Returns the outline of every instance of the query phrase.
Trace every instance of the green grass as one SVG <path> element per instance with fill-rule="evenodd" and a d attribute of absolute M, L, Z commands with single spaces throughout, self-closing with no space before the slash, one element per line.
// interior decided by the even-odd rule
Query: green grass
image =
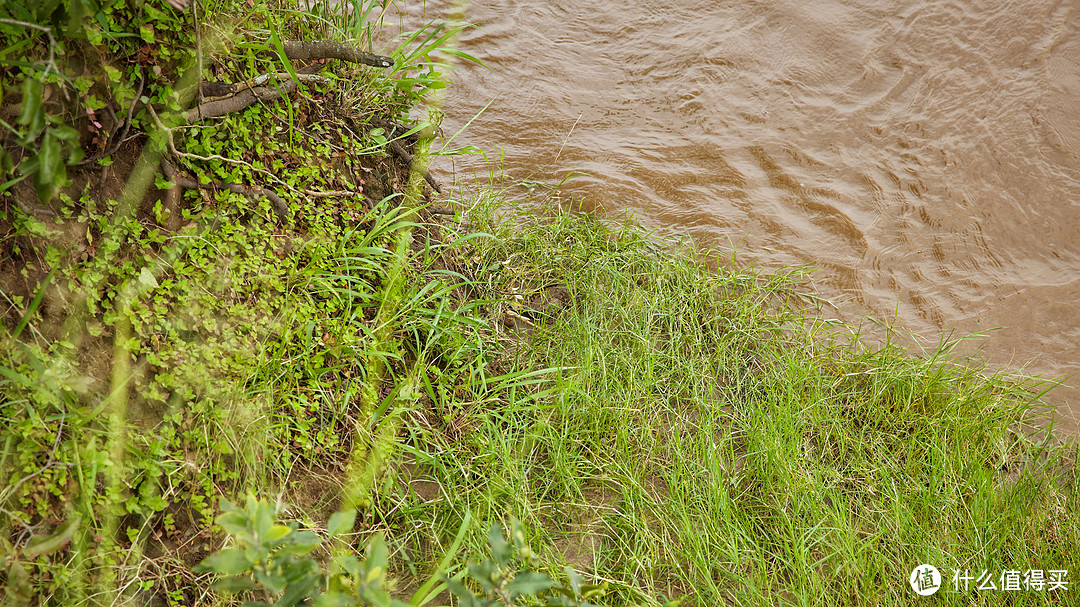
<path fill-rule="evenodd" d="M 559 368 L 542 399 L 519 393 L 473 405 L 457 402 L 457 422 L 412 428 L 415 464 L 410 470 L 440 486 L 436 498 L 406 497 L 402 520 L 417 518 L 449 534 L 466 510 L 478 518 L 477 530 L 509 513 L 524 521 L 552 565 L 567 561 L 612 585 L 611 604 L 647 604 L 647 597 L 686 596 L 684 604 L 801 605 L 907 604 L 915 598 L 906 580 L 916 564 L 937 564 L 951 589 L 952 570 L 1077 570 L 1080 547 L 1080 491 L 1076 475 L 1076 451 L 1056 447 L 1025 425 L 1034 413 L 1032 385 L 1002 377 L 988 377 L 947 359 L 948 345 L 929 357 L 912 357 L 894 346 L 872 351 L 833 327 L 807 319 L 791 297 L 799 275 L 751 275 L 719 259 L 709 271 L 697 252 L 657 246 L 638 230 L 609 228 L 592 219 L 568 217 L 493 219 L 490 210 L 473 215 L 474 227 L 497 235 L 462 255 L 463 266 L 500 269 L 471 274 L 499 316 L 522 293 L 561 283 L 574 294 L 571 308 L 515 337 L 495 364 L 512 369 Z M 944 593 L 946 604 L 1068 604 L 1067 594 L 978 592 Z"/>

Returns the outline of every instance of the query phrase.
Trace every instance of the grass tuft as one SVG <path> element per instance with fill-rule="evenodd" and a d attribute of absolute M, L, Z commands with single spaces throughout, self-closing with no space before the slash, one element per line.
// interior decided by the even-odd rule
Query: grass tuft
<path fill-rule="evenodd" d="M 642 604 L 646 597 L 685 596 L 685 604 L 908 604 L 907 576 L 919 563 L 935 563 L 949 577 L 954 570 L 1076 569 L 1080 547 L 1080 513 L 1075 454 L 1030 428 L 1036 386 L 1004 376 L 989 377 L 949 359 L 949 342 L 928 357 L 915 357 L 890 344 L 874 350 L 807 316 L 793 302 L 799 274 L 754 275 L 721 264 L 712 271 L 691 248 L 659 248 L 641 231 L 568 215 L 521 218 L 496 205 L 480 205 L 471 214 L 471 228 L 496 235 L 462 252 L 462 267 L 498 316 L 516 309 L 534 318 L 525 330 L 503 327 L 507 347 L 494 365 L 516 369 L 555 369 L 549 381 L 460 412 L 468 432 L 420 430 L 428 450 L 415 458 L 421 471 L 441 487 L 439 500 L 402 496 L 413 509 L 425 506 L 448 534 L 464 511 L 476 516 L 480 528 L 509 514 L 542 539 L 550 566 L 567 562 L 612 585 L 611 604 Z M 552 318 L 529 309 L 530 297 L 556 285 L 572 300 Z M 1054 604 L 1055 595 L 1032 592 L 1016 598 L 1019 604 Z M 972 593 L 945 592 L 949 604 L 968 604 Z"/>

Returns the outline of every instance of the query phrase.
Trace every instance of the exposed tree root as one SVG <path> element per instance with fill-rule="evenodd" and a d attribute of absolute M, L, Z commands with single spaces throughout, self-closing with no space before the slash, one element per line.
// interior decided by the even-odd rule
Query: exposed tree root
<path fill-rule="evenodd" d="M 188 123 L 195 123 L 240 111 L 260 101 L 270 101 L 287 95 L 295 89 L 299 80 L 303 81 L 321 79 L 315 74 L 323 64 L 312 64 L 297 70 L 298 79 L 291 79 L 288 74 L 277 74 L 280 84 L 275 87 L 261 86 L 270 79 L 268 74 L 238 85 L 219 83 L 209 83 L 208 92 L 227 94 L 232 96 L 205 102 L 188 111 L 185 116 Z M 313 60 L 336 59 L 378 67 L 390 67 L 394 64 L 391 58 L 364 52 L 349 44 L 324 40 L 312 41 L 285 41 L 282 46 L 287 58 L 298 60 Z M 163 162 L 163 170 L 170 179 L 180 187 L 191 189 L 225 189 L 251 197 L 263 196 L 271 201 L 279 218 L 288 223 L 288 205 L 275 193 L 264 188 L 256 188 L 235 184 L 218 183 L 201 185 L 191 179 L 179 178 L 172 167 Z M 388 145 L 392 154 L 405 164 L 421 172 L 426 182 L 435 192 L 442 193 L 442 186 L 422 167 L 414 166 L 415 158 L 398 140 L 391 140 Z M 407 127 L 387 120 L 373 119 L 372 124 L 386 129 L 391 135 L 408 131 Z M 405 138 L 414 143 L 418 139 L 414 135 Z"/>
<path fill-rule="evenodd" d="M 390 141 L 389 146 L 393 154 L 397 156 L 402 161 L 413 169 L 421 173 L 428 185 L 435 191 L 441 194 L 442 192 L 441 186 L 428 172 L 426 168 L 414 165 L 414 157 L 404 147 L 399 141 Z"/>
<path fill-rule="evenodd" d="M 397 139 L 415 144 L 418 139 L 418 133 L 414 132 L 410 134 L 405 134 L 412 130 L 410 127 L 391 120 L 387 120 L 376 116 L 369 117 L 369 123 L 375 127 L 384 129 L 390 135 L 389 139 Z"/>
<path fill-rule="evenodd" d="M 270 101 L 291 93 L 297 87 L 297 82 L 286 75 L 278 87 L 255 86 L 245 89 L 230 97 L 203 103 L 188 111 L 185 117 L 190 124 L 240 111 L 260 101 Z M 296 71 L 302 80 L 317 79 L 314 75 L 323 65 L 313 64 Z"/>
<path fill-rule="evenodd" d="M 384 129 L 391 138 L 389 145 L 392 153 L 411 167 L 413 163 L 413 156 L 400 142 L 405 141 L 415 144 L 419 139 L 418 133 L 405 134 L 412 130 L 408 126 L 374 116 L 369 119 L 370 124 L 378 128 Z M 442 190 L 441 186 L 424 168 L 416 167 L 422 174 L 425 180 L 432 189 L 441 194 Z"/>
<path fill-rule="evenodd" d="M 377 55 L 363 51 L 348 43 L 326 40 L 315 40 L 313 41 L 283 41 L 282 46 L 286 57 L 292 60 L 304 60 L 335 59 L 377 67 L 385 68 L 394 66 L 393 58 Z"/>
<path fill-rule="evenodd" d="M 183 189 L 179 182 L 179 175 L 173 166 L 167 159 L 163 158 L 160 163 L 162 172 L 173 185 L 166 193 L 163 201 L 163 205 L 168 214 L 168 218 L 166 228 L 170 232 L 175 232 L 179 226 L 180 213 L 179 206 L 182 189 Z"/>
<path fill-rule="evenodd" d="M 266 188 L 221 182 L 213 182 L 202 184 L 195 180 L 180 176 L 167 160 L 162 159 L 162 170 L 171 181 L 176 185 L 168 196 L 175 196 L 174 192 L 176 188 L 214 191 L 225 190 L 235 193 L 243 194 L 251 200 L 255 200 L 260 197 L 264 197 L 270 201 L 279 219 L 285 224 L 289 224 L 289 208 L 286 202 L 274 192 Z M 171 204 L 171 200 L 167 200 L 167 204 Z"/>

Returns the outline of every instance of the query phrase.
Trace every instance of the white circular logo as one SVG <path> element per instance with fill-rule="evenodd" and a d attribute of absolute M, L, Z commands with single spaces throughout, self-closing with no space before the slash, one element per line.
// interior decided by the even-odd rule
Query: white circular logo
<path fill-rule="evenodd" d="M 937 592 L 941 585 L 941 576 L 939 570 L 932 565 L 926 564 L 921 564 L 912 571 L 909 578 L 909 582 L 912 588 L 918 595 L 925 596 L 930 596 Z"/>

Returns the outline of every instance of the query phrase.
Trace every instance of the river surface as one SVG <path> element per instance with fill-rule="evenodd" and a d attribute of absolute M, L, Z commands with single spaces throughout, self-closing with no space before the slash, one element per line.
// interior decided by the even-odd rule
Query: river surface
<path fill-rule="evenodd" d="M 960 336 L 997 329 L 960 347 L 995 368 L 1066 379 L 1048 398 L 1066 404 L 1059 427 L 1075 436 L 1080 418 L 1080 371 L 1080 0 L 850 0 L 667 0 L 663 2 L 540 0 L 489 0 L 462 3 L 465 19 L 479 26 L 462 34 L 459 48 L 483 60 L 487 68 L 460 62 L 445 95 L 445 133 L 452 134 L 491 103 L 454 142 L 504 154 L 502 168 L 521 184 L 554 184 L 576 170 L 588 174 L 565 183 L 560 191 L 612 216 L 631 210 L 639 223 L 666 236 L 691 236 L 703 246 L 737 249 L 740 262 L 769 267 L 812 264 L 813 288 L 833 304 L 825 313 L 847 320 L 882 319 L 917 334 L 931 349 L 944 333 Z M 488 175 L 481 158 L 457 158 L 432 164 L 443 179 Z M 433 1 L 424 8 L 431 19 L 453 14 L 450 2 Z"/>

